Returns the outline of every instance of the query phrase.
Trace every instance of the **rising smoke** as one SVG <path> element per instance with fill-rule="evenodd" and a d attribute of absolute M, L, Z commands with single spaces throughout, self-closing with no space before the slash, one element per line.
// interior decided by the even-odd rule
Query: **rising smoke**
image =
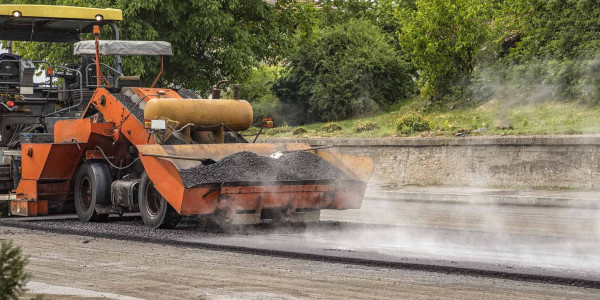
<path fill-rule="evenodd" d="M 575 59 L 535 59 L 527 63 L 508 65 L 483 66 L 476 69 L 470 87 L 474 99 L 481 102 L 493 99 L 497 99 L 509 106 L 532 104 L 551 101 L 577 101 L 588 104 L 597 104 L 600 100 L 600 56 L 588 56 Z"/>
<path fill-rule="evenodd" d="M 470 262 L 503 265 L 509 268 L 521 268 L 540 267 L 550 269 L 576 269 L 597 274 L 600 266 L 600 213 L 592 209 L 578 209 L 543 207 L 505 206 L 469 204 L 448 204 L 398 201 L 393 199 L 371 199 L 366 200 L 360 210 L 340 211 L 324 211 L 322 216 L 324 220 L 331 219 L 351 223 L 355 222 L 368 225 L 347 228 L 341 232 L 306 232 L 307 238 L 326 240 L 332 250 L 370 252 L 392 256 L 424 260 L 436 260 L 450 262 Z"/>

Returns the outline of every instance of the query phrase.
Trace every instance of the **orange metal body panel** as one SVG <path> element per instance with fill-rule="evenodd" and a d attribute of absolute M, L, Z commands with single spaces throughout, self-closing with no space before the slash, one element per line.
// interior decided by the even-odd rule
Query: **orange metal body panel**
<path fill-rule="evenodd" d="M 181 213 L 183 194 L 184 196 L 184 189 L 182 181 L 178 171 L 171 162 L 153 157 L 145 156 L 141 156 L 141 160 L 148 175 L 157 191 L 172 205 L 175 210 Z"/>
<path fill-rule="evenodd" d="M 22 179 L 19 183 L 18 188 L 17 186 L 16 193 L 17 199 L 22 200 L 36 200 L 38 199 L 37 188 L 37 180 L 32 180 Z"/>
<path fill-rule="evenodd" d="M 110 92 L 103 88 L 98 88 L 89 104 L 92 105 L 103 114 L 105 120 L 116 125 L 111 127 L 118 127 L 118 130 L 114 130 L 110 132 L 114 140 L 119 140 L 120 137 L 124 137 L 134 145 L 155 144 L 153 139 L 145 129 L 142 123 L 139 121 L 122 105 L 118 101 Z M 158 95 L 158 89 L 138 89 L 136 88 L 131 91 L 146 90 L 154 90 L 155 95 Z M 99 100 L 104 97 L 103 101 Z M 143 100 L 147 101 L 148 97 Z"/>
<path fill-rule="evenodd" d="M 268 155 L 278 151 L 309 148 L 308 144 L 212 144 L 210 145 L 178 145 L 170 146 L 148 145 L 137 145 L 144 167 L 155 187 L 181 215 L 188 215 L 211 214 L 224 209 L 223 205 L 239 211 L 248 211 L 261 209 L 280 208 L 303 209 L 307 208 L 318 209 L 322 208 L 335 209 L 341 209 L 360 208 L 366 188 L 366 183 L 354 181 L 325 184 L 264 185 L 225 187 L 220 188 L 204 187 L 185 189 L 178 170 L 198 166 L 200 162 L 196 161 L 154 157 L 143 154 L 152 154 L 214 159 L 219 160 L 228 155 L 242 151 L 249 151 L 262 155 Z M 345 167 L 336 154 L 324 158 L 335 164 Z M 346 167 L 344 170 L 355 180 L 360 180 L 360 172 L 353 172 Z"/>
<path fill-rule="evenodd" d="M 292 211 L 299 209 L 345 209 L 360 208 L 366 185 L 356 184 L 356 182 L 333 185 L 324 184 L 292 185 L 270 185 L 234 187 L 210 188 L 205 187 L 186 189 L 182 201 L 182 208 L 179 212 L 183 215 L 211 214 L 221 210 L 233 209 L 235 211 L 255 211 L 259 209 L 284 209 L 288 208 Z"/>
<path fill-rule="evenodd" d="M 182 98 L 178 93 L 173 90 L 169 89 L 153 88 L 131 88 L 131 91 L 138 95 L 142 99 L 146 102 L 150 101 L 151 99 L 158 98 Z"/>
<path fill-rule="evenodd" d="M 185 189 L 181 202 L 180 214 L 185 215 L 202 215 L 211 214 L 215 212 L 217 207 L 218 194 L 218 190 L 211 190 L 211 188 L 194 188 L 190 189 Z"/>
<path fill-rule="evenodd" d="M 92 123 L 89 118 L 82 119 L 64 120 L 56 122 L 54 129 L 54 142 L 57 143 L 74 143 L 72 142 L 84 143 L 93 142 L 89 140 L 92 139 L 94 134 L 102 136 L 113 137 L 109 130 L 114 127 L 114 123 Z"/>
<path fill-rule="evenodd" d="M 364 181 L 368 181 L 370 177 L 373 172 L 374 168 L 373 162 L 371 158 L 331 152 L 327 151 L 320 150 L 316 150 L 315 154 L 331 163 L 346 174 L 352 178 Z"/>
<path fill-rule="evenodd" d="M 82 150 L 78 148 L 77 144 L 50 144 L 41 143 L 37 144 L 22 144 L 22 179 L 32 179 L 36 180 L 43 179 L 71 179 L 74 173 L 82 154 Z"/>
<path fill-rule="evenodd" d="M 19 184 L 16 190 L 17 200 L 24 200 L 33 201 L 40 200 L 65 201 L 70 191 L 70 181 L 43 183 L 36 180 L 22 179 Z"/>
<path fill-rule="evenodd" d="M 18 216 L 40 216 L 48 214 L 48 202 L 43 200 L 35 201 L 26 201 L 12 200 L 10 206 L 11 214 Z"/>

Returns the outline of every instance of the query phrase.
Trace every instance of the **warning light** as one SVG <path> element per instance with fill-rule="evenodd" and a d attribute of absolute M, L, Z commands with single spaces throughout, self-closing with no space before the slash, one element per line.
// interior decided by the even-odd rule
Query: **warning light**
<path fill-rule="evenodd" d="M 273 128 L 274 126 L 274 122 L 273 124 L 272 118 L 263 118 L 262 123 L 263 128 Z"/>
<path fill-rule="evenodd" d="M 103 21 L 104 19 L 103 15 L 98 14 L 98 15 L 95 16 L 95 20 L 99 22 Z"/>
<path fill-rule="evenodd" d="M 13 11 L 12 14 L 13 17 L 18 18 L 22 16 L 22 13 L 19 11 Z"/>
<path fill-rule="evenodd" d="M 54 75 L 54 71 L 52 67 L 48 67 L 46 70 L 46 76 L 49 77 L 53 76 Z"/>
<path fill-rule="evenodd" d="M 14 107 L 15 106 L 15 102 L 13 101 L 9 101 L 8 103 L 7 101 L 7 106 L 12 107 Z"/>

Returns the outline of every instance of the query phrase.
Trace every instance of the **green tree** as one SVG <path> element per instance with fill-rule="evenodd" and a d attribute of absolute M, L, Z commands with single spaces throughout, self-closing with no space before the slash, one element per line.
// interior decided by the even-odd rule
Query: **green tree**
<path fill-rule="evenodd" d="M 293 113 L 293 119 L 289 122 L 295 124 L 313 121 L 328 121 L 339 120 L 376 111 L 379 107 L 410 96 L 413 91 L 412 67 L 393 44 L 393 40 L 377 26 L 367 19 L 352 19 L 348 22 L 319 30 L 313 40 L 300 46 L 298 53 L 289 60 L 286 73 L 274 86 L 275 93 L 285 105 L 290 106 L 285 110 Z"/>
<path fill-rule="evenodd" d="M 491 1 L 469 0 L 416 0 L 414 9 L 403 9 L 399 11 L 398 17 L 402 26 L 399 38 L 401 46 L 410 56 L 412 61 L 419 72 L 419 85 L 422 96 L 435 100 L 439 100 L 452 93 L 452 88 L 461 83 L 473 72 L 477 55 L 489 36 L 491 15 L 493 6 Z"/>
<path fill-rule="evenodd" d="M 25 271 L 25 267 L 28 263 L 28 259 L 22 255 L 21 250 L 19 247 L 13 245 L 12 241 L 2 241 L 0 248 L 0 300 L 7 300 L 12 299 L 17 300 L 24 290 L 25 286 L 31 276 Z"/>
<path fill-rule="evenodd" d="M 118 24 L 122 35 L 122 39 L 137 40 L 164 40 L 172 43 L 174 55 L 167 60 L 162 83 L 207 91 L 220 79 L 227 78 L 230 82 L 241 81 L 256 66 L 265 61 L 277 59 L 288 46 L 287 36 L 294 31 L 294 26 L 302 23 L 302 11 L 294 0 L 277 1 L 274 6 L 262 0 L 87 0 L 24 0 L 20 1 L 0 0 L 3 3 L 16 3 L 67 5 L 123 9 L 124 20 Z M 16 50 L 20 54 L 40 59 L 48 58 L 53 63 L 75 62 L 71 45 L 39 43 L 20 43 Z M 125 57 L 124 62 L 124 71 L 129 74 L 139 74 L 146 83 L 150 83 L 158 71 L 159 62 L 157 58 L 147 57 Z"/>
<path fill-rule="evenodd" d="M 572 0 L 558 1 L 536 0 L 505 0 L 496 4 L 493 21 L 491 25 L 493 38 L 486 47 L 484 58 L 474 76 L 472 87 L 475 96 L 485 100 L 491 98 L 505 99 L 517 102 L 562 101 L 579 101 L 589 104 L 597 104 L 600 99 L 600 31 L 600 4 L 594 0 Z"/>
<path fill-rule="evenodd" d="M 498 38 L 504 38 L 511 34 L 519 35 L 519 41 L 511 48 L 507 58 L 507 62 L 525 62 L 534 58 L 557 59 L 571 58 L 594 55 L 600 51 L 600 3 L 595 0 L 565 0 L 561 1 L 535 0 L 506 0 L 497 11 L 497 18 L 513 26 L 508 27 L 497 25 L 504 30 L 498 33 Z"/>

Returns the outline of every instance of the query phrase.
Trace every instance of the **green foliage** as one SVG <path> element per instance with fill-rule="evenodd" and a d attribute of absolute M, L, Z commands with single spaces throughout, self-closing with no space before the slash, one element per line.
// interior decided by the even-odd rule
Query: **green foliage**
<path fill-rule="evenodd" d="M 195 89 L 206 93 L 219 79 L 227 78 L 231 82 L 242 81 L 255 66 L 264 61 L 275 59 L 289 46 L 286 36 L 294 30 L 294 26 L 303 23 L 302 16 L 303 11 L 294 1 L 283 0 L 271 5 L 262 0 L 164 0 L 160 1 L 134 0 L 22 0 L 17 3 L 65 5 L 119 8 L 123 10 L 124 21 L 119 23 L 122 39 L 137 40 L 165 40 L 172 43 L 174 55 L 166 59 L 162 85 L 172 85 Z M 14 48 L 19 54 L 37 59 L 47 58 L 53 63 L 76 62 L 77 58 L 72 55 L 72 45 L 40 43 L 20 43 Z M 125 57 L 124 62 L 124 73 L 141 75 L 146 84 L 151 83 L 159 70 L 159 60 L 155 57 Z M 16 1 L 2 0 L 0 2 L 14 4 Z M 110 28 L 105 33 L 109 38 Z"/>
<path fill-rule="evenodd" d="M 595 55 L 600 49 L 600 32 L 598 28 L 600 24 L 600 6 L 596 0 L 567 0 L 559 1 L 537 0 L 506 0 L 498 11 L 497 19 L 511 25 L 503 25 L 498 21 L 499 29 L 504 30 L 499 37 L 503 38 L 512 33 L 519 35 L 519 42 L 514 45 L 507 54 L 506 61 L 510 62 L 515 61 L 524 62 L 536 58 L 547 58 L 559 60 L 567 58 L 577 58 L 583 55 Z"/>
<path fill-rule="evenodd" d="M 252 103 L 277 102 L 277 98 L 273 93 L 271 89 L 279 73 L 281 68 L 276 66 L 261 65 L 251 71 L 248 78 L 241 82 L 240 89 L 240 98 L 247 100 Z"/>
<path fill-rule="evenodd" d="M 286 71 L 273 88 L 274 92 L 289 109 L 283 109 L 293 115 L 288 118 L 290 124 L 301 124 L 312 121 L 334 121 L 378 111 L 379 106 L 410 96 L 414 90 L 411 65 L 404 60 L 402 54 L 391 44 L 392 40 L 370 21 L 353 19 L 348 22 L 319 30 L 314 39 L 300 46 L 299 52 L 289 60 Z"/>
<path fill-rule="evenodd" d="M 12 241 L 2 241 L 0 248 L 0 300 L 19 299 L 19 296 L 24 292 L 26 284 L 31 276 L 25 271 L 25 267 L 28 263 L 28 259 L 22 255 L 21 250 L 19 247 L 13 245 Z"/>
<path fill-rule="evenodd" d="M 366 120 L 364 121 L 360 121 L 355 124 L 353 128 L 353 131 L 357 133 L 361 133 L 363 132 L 376 130 L 380 129 L 380 126 L 376 123 L 372 121 Z"/>
<path fill-rule="evenodd" d="M 422 115 L 418 113 L 413 112 L 405 115 L 400 118 L 397 123 L 397 129 L 399 134 L 407 135 L 419 132 L 428 131 L 432 128 L 428 120 Z"/>
<path fill-rule="evenodd" d="M 506 0 L 501 3 L 495 13 L 495 19 L 492 26 L 493 39 L 486 51 L 486 59 L 475 73 L 472 88 L 475 97 L 485 100 L 495 98 L 510 102 L 575 101 L 597 105 L 600 101 L 600 62 L 598 54 L 600 50 L 600 33 L 597 29 L 600 25 L 600 7 L 595 0 L 576 0 L 556 1 L 534 0 Z"/>
<path fill-rule="evenodd" d="M 329 133 L 331 133 L 342 130 L 343 128 L 342 126 L 337 123 L 333 122 L 329 123 L 324 124 L 321 128 L 321 131 Z"/>
<path fill-rule="evenodd" d="M 240 98 L 247 100 L 252 104 L 254 114 L 253 121 L 254 126 L 262 126 L 262 118 L 272 118 L 276 126 L 278 126 L 282 124 L 284 120 L 279 115 L 279 99 L 272 93 L 272 87 L 281 68 L 274 66 L 260 65 L 260 66 L 252 70 L 249 76 L 240 86 Z"/>
<path fill-rule="evenodd" d="M 422 95 L 430 99 L 439 100 L 450 94 L 454 85 L 462 83 L 473 71 L 477 54 L 489 35 L 489 23 L 492 11 L 492 1 L 468 0 L 417 0 L 415 9 L 402 9 L 398 16 L 402 24 L 402 28 L 399 38 L 402 49 L 409 53 L 412 61 L 420 73 L 419 85 Z"/>

